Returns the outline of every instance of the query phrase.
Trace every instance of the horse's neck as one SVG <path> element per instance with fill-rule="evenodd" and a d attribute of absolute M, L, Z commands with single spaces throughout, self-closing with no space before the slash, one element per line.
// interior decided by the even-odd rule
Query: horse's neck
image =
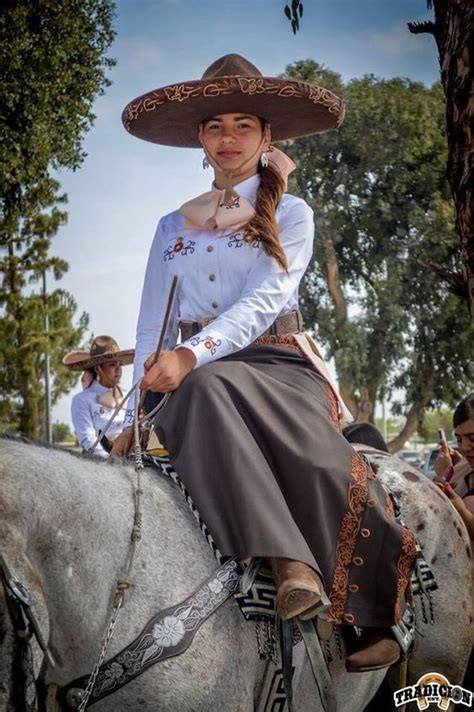
<path fill-rule="evenodd" d="M 122 578 L 129 550 L 134 511 L 134 473 L 132 468 L 91 462 L 52 450 L 22 446 L 21 452 L 13 453 L 8 468 L 8 506 L 10 511 L 4 540 L 10 542 L 8 556 L 13 567 L 28 585 L 41 612 L 42 623 L 48 628 L 44 607 L 46 602 L 49 612 L 52 646 L 65 661 L 73 660 L 76 665 L 89 665 L 94 658 L 107 621 L 112 594 L 117 580 Z M 121 617 L 122 622 L 117 637 L 118 644 L 127 644 L 156 612 L 187 597 L 215 568 L 215 560 L 181 494 L 174 485 L 156 472 L 146 470 L 142 477 L 142 539 L 138 545 L 127 598 L 127 614 Z M 21 465 L 21 478 L 15 474 L 17 457 Z M 64 674 L 67 680 L 71 671 L 66 663 Z"/>

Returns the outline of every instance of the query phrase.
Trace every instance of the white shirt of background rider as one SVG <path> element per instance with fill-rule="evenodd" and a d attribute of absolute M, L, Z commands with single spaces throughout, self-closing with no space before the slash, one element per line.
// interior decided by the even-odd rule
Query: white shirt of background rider
<path fill-rule="evenodd" d="M 83 450 L 89 452 L 97 438 L 99 431 L 104 429 L 114 410 L 99 403 L 99 398 L 110 390 L 95 380 L 91 385 L 73 397 L 71 407 L 71 413 L 75 433 L 80 446 Z M 117 436 L 123 429 L 125 410 L 120 410 L 107 432 L 106 436 L 111 439 Z M 106 460 L 109 455 L 99 443 L 91 453 Z"/>

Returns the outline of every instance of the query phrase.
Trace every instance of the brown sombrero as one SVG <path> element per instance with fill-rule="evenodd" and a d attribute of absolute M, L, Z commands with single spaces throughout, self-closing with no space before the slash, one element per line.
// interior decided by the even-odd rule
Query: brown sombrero
<path fill-rule="evenodd" d="M 322 132 L 339 127 L 343 121 L 345 110 L 343 101 L 330 91 L 319 86 L 296 80 L 264 77 L 256 67 L 239 54 L 228 54 L 217 60 L 205 71 L 201 79 L 171 85 L 148 92 L 129 103 L 123 111 L 122 120 L 126 129 L 135 136 L 148 141 L 171 146 L 199 148 L 198 126 L 204 119 L 223 113 L 247 112 L 265 119 L 271 126 L 273 140 L 278 141 Z"/>
<path fill-rule="evenodd" d="M 134 349 L 120 350 L 116 341 L 110 336 L 103 335 L 96 337 L 93 341 L 89 351 L 83 350 L 71 351 L 64 356 L 62 361 L 64 366 L 73 371 L 82 371 L 93 368 L 97 366 L 117 361 L 122 365 L 128 365 L 133 363 L 134 357 Z"/>

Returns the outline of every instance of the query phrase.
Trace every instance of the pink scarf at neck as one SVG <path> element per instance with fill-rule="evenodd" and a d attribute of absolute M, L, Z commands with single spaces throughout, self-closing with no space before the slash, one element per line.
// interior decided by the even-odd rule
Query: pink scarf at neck
<path fill-rule="evenodd" d="M 237 229 L 248 223 L 255 213 L 255 209 L 251 202 L 240 195 L 234 190 L 231 197 L 226 200 L 225 190 L 213 189 L 183 204 L 178 210 L 185 216 L 185 228 L 199 230 Z M 271 147 L 267 155 L 270 166 L 279 172 L 284 181 L 286 190 L 288 176 L 296 167 L 292 159 L 278 149 Z"/>

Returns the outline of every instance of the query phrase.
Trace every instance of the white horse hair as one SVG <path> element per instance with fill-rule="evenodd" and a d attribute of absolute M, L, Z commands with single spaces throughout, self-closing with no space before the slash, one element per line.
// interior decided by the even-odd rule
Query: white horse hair
<path fill-rule="evenodd" d="M 0 501 L 0 546 L 14 574 L 28 585 L 43 635 L 59 664 L 45 678 L 61 686 L 93 670 L 111 605 L 111 596 L 126 559 L 133 520 L 134 471 L 130 465 L 95 462 L 57 449 L 37 446 L 14 440 L 0 439 L 0 475 L 2 486 Z M 235 601 L 229 600 L 199 628 L 191 647 L 178 657 L 158 663 L 124 687 L 93 706 L 98 710 L 159 712 L 252 712 L 262 684 L 266 664 L 258 658 L 254 623 L 245 621 Z M 433 594 L 437 626 L 424 625 L 418 608 L 418 640 L 409 668 L 412 682 L 427 671 L 443 672 L 453 684 L 460 684 L 471 645 L 471 597 L 470 544 L 462 522 L 445 496 L 416 470 L 397 459 L 373 453 L 379 477 L 398 493 L 404 520 L 416 534 L 435 573 L 440 590 Z M 111 657 L 135 638 L 153 614 L 183 600 L 217 569 L 215 560 L 177 486 L 149 468 L 143 473 L 143 534 L 131 578 L 132 584 L 107 656 Z M 387 671 L 348 675 L 340 659 L 330 665 L 340 711 L 361 712 L 376 691 Z M 0 636 L 4 651 L 0 665 L 0 710 L 11 710 L 12 629 L 0 586 Z M 295 690 L 294 705 L 295 712 L 317 712 L 323 708 L 306 661 Z M 41 651 L 35 649 L 36 670 L 41 663 Z"/>

